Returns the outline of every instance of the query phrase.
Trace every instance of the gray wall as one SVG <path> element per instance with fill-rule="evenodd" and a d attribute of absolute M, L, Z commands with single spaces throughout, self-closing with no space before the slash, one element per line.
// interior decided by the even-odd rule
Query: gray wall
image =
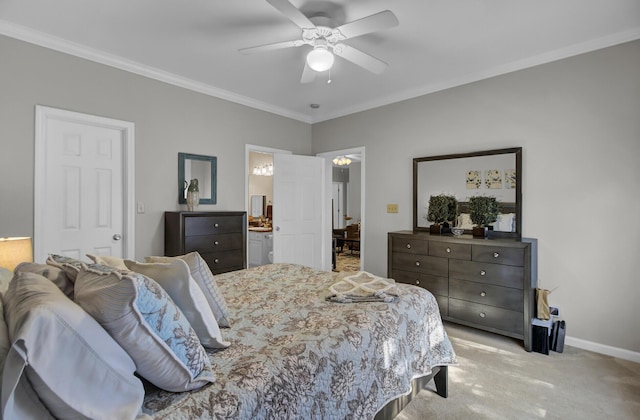
<path fill-rule="evenodd" d="M 387 232 L 412 228 L 412 159 L 416 157 L 519 146 L 523 146 L 523 235 L 539 238 L 539 282 L 542 287 L 555 290 L 550 296 L 551 304 L 560 307 L 567 324 L 567 334 L 578 344 L 598 343 L 628 350 L 636 359 L 640 350 L 640 326 L 637 309 L 640 298 L 640 101 L 640 42 L 636 41 L 379 108 L 313 125 L 313 153 L 359 146 L 366 146 L 366 246 L 364 268 L 379 275 L 386 275 L 387 249 Z M 399 214 L 386 214 L 386 203 L 399 203 Z"/>
<path fill-rule="evenodd" d="M 204 95 L 6 37 L 0 36 L 0 196 L 0 236 L 33 236 L 34 134 L 35 105 L 42 105 L 134 122 L 136 133 L 136 200 L 145 202 L 147 213 L 136 216 L 136 258 L 164 253 L 163 211 L 180 209 L 177 201 L 177 153 L 182 152 L 218 156 L 217 205 L 200 205 L 199 210 L 245 210 L 245 143 L 290 150 L 297 154 L 309 154 L 311 149 L 311 125 Z"/>

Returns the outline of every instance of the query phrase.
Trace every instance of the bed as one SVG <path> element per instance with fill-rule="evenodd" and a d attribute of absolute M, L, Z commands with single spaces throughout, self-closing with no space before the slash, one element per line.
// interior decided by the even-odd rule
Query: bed
<path fill-rule="evenodd" d="M 287 418 L 371 418 L 389 402 L 410 392 L 412 379 L 431 376 L 435 367 L 445 367 L 456 362 L 455 355 L 442 324 L 436 302 L 432 295 L 422 288 L 398 284 L 400 295 L 396 303 L 337 303 L 324 301 L 328 288 L 335 278 L 333 274 L 297 265 L 273 264 L 219 275 L 215 278 L 231 311 L 232 328 L 222 330 L 224 338 L 232 343 L 229 348 L 209 353 L 217 381 L 199 390 L 183 393 L 172 393 L 148 387 L 142 411 L 156 419 L 175 418 Z M 446 369 L 442 369 L 439 391 L 446 392 Z"/>
<path fill-rule="evenodd" d="M 143 344 L 142 353 L 125 346 L 91 308 L 86 299 L 91 278 L 99 285 L 99 297 L 115 294 L 104 291 L 110 277 L 119 288 L 124 282 L 144 278 L 138 273 L 97 264 L 90 269 L 82 262 L 65 259 L 59 268 L 29 263 L 15 276 L 3 298 L 9 334 L 20 337 L 22 348 L 17 354 L 15 340 L 5 365 L 5 380 L 18 363 L 27 375 L 11 373 L 17 382 L 15 412 L 31 413 L 26 418 L 47 418 L 51 401 L 65 412 L 101 413 L 87 417 L 108 418 L 106 410 L 115 404 L 143 418 L 164 419 L 355 419 L 392 418 L 433 377 L 439 395 L 447 397 L 447 367 L 456 363 L 456 356 L 443 326 L 436 301 L 428 291 L 411 285 L 396 284 L 392 301 L 341 303 L 327 300 L 329 289 L 337 280 L 336 274 L 293 264 L 273 264 L 212 276 L 227 305 L 228 327 L 219 328 L 221 348 L 216 349 L 200 347 L 214 380 L 189 388 L 181 392 L 163 390 L 147 381 L 140 362 L 154 357 L 155 352 Z M 58 318 L 72 319 L 78 326 L 71 330 L 67 323 L 53 322 L 49 312 L 38 310 L 44 317 L 35 317 L 32 309 L 20 306 L 30 288 L 36 290 L 34 308 L 49 307 L 44 301 L 57 300 L 52 307 Z M 174 261 L 170 266 L 183 267 L 190 279 L 187 263 Z M 135 345 L 144 340 L 138 331 L 130 337 Z M 127 302 L 140 291 L 118 294 Z M 34 402 L 19 405 L 21 395 L 27 395 Z M 14 388 L 3 388 L 3 407 L 7 405 L 6 391 Z M 24 320 L 31 320 L 32 327 L 20 327 Z M 68 388 L 56 390 L 58 382 L 68 384 Z M 120 316 L 117 320 L 120 330 L 126 322 Z M 166 369 L 162 363 L 147 369 Z M 97 352 L 107 351 L 96 363 Z M 178 312 L 164 316 L 181 318 Z M 41 416 L 32 415 L 35 405 Z M 155 291 L 172 286 L 166 284 Z M 148 279 L 138 285 L 148 284 Z"/>

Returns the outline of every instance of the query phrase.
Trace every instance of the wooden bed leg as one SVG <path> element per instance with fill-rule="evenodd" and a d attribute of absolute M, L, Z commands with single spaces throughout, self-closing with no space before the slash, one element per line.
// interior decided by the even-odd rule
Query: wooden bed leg
<path fill-rule="evenodd" d="M 436 393 L 444 398 L 448 398 L 448 366 L 441 366 L 438 373 L 434 377 L 434 381 L 436 388 Z"/>

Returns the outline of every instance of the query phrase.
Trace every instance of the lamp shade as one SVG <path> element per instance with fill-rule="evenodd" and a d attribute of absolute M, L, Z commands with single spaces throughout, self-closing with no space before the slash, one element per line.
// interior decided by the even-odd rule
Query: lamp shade
<path fill-rule="evenodd" d="M 318 72 L 322 72 L 330 69 L 334 62 L 334 57 L 332 53 L 325 47 L 321 46 L 316 46 L 307 56 L 307 63 L 309 67 L 313 70 Z"/>
<path fill-rule="evenodd" d="M 16 266 L 22 262 L 33 262 L 32 245 L 32 241 L 30 237 L 13 237 L 7 238 L 0 238 L 0 267 L 13 271 Z"/>

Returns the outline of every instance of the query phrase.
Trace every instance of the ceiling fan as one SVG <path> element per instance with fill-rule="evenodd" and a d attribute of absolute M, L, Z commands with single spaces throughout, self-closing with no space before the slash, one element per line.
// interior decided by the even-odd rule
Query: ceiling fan
<path fill-rule="evenodd" d="M 307 56 L 300 83 L 308 83 L 313 81 L 317 73 L 327 71 L 332 67 L 334 60 L 334 54 L 351 62 L 375 74 L 381 74 L 387 67 L 387 63 L 342 42 L 345 40 L 398 25 L 398 21 L 396 17 L 391 11 L 387 10 L 332 28 L 328 26 L 330 19 L 326 14 L 319 14 L 308 18 L 288 0 L 265 0 L 303 30 L 300 39 L 275 43 L 240 49 L 241 53 L 252 53 L 307 45 L 314 47 Z"/>

